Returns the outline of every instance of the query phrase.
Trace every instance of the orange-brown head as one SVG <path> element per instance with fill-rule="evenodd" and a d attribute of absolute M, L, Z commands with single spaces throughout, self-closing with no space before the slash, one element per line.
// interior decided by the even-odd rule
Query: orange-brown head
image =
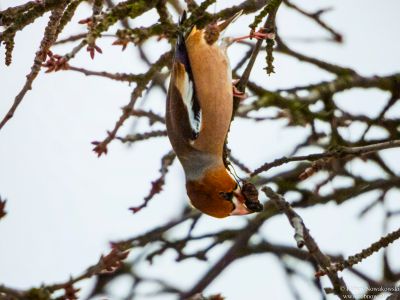
<path fill-rule="evenodd" d="M 186 184 L 186 189 L 192 205 L 204 213 L 217 218 L 222 218 L 234 215 L 245 215 L 253 212 L 244 205 L 245 199 L 241 192 L 239 187 L 235 180 L 231 177 L 226 169 L 222 165 L 221 167 L 210 169 L 204 172 L 204 175 L 198 180 L 188 180 Z"/>

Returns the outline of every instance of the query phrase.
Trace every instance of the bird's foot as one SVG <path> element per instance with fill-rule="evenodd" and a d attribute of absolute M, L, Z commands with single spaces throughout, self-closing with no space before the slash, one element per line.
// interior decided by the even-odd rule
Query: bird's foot
<path fill-rule="evenodd" d="M 236 86 L 236 85 L 239 81 L 240 80 L 236 79 L 232 81 L 232 84 L 233 96 L 240 99 L 241 100 L 243 100 L 247 98 L 248 96 L 245 92 L 239 91 L 239 90 Z"/>
<path fill-rule="evenodd" d="M 255 32 L 252 31 L 250 34 L 242 37 L 235 38 L 234 41 L 236 42 L 241 41 L 247 39 L 252 39 L 254 38 L 258 40 L 275 39 L 275 33 L 271 32 L 268 33 L 263 31 L 265 31 L 265 29 L 260 29 L 259 31 Z"/>

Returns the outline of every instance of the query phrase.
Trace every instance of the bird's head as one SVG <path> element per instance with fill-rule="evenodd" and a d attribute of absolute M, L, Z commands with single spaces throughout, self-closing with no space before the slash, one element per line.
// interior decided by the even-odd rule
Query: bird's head
<path fill-rule="evenodd" d="M 252 213 L 253 211 L 247 208 L 245 204 L 246 200 L 241 191 L 237 183 L 223 166 L 207 170 L 206 170 L 201 178 L 197 180 L 189 180 L 186 184 L 187 192 L 192 205 L 204 213 L 217 218 L 222 218 L 234 215 L 243 215 Z"/>

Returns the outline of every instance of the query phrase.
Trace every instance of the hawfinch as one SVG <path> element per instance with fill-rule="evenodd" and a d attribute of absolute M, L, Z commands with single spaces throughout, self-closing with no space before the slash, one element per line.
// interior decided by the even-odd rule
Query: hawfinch
<path fill-rule="evenodd" d="M 169 89 L 167 98 L 166 115 L 166 121 L 168 136 L 175 152 L 183 167 L 186 178 L 186 189 L 192 205 L 204 213 L 213 217 L 222 218 L 232 215 L 242 215 L 251 213 L 255 210 L 260 210 L 260 204 L 251 210 L 239 186 L 224 165 L 223 158 L 224 143 L 229 129 L 233 110 L 233 98 L 231 70 L 226 52 L 227 43 L 218 44 L 218 33 L 223 30 L 233 21 L 234 17 L 220 24 L 214 24 L 212 28 L 200 29 L 193 27 L 188 34 L 179 34 L 176 46 Z M 185 18 L 185 13 L 180 21 L 183 22 Z"/>

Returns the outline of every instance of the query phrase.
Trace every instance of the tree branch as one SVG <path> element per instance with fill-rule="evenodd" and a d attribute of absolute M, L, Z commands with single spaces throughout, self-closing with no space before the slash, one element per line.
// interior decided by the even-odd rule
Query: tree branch
<path fill-rule="evenodd" d="M 318 245 L 310 234 L 301 217 L 293 210 L 288 202 L 280 195 L 276 193 L 270 188 L 265 186 L 262 190 L 273 202 L 277 206 L 279 210 L 286 214 L 291 224 L 295 229 L 295 238 L 299 247 L 306 245 L 307 248 L 310 254 L 317 263 L 324 269 L 328 268 L 331 264 L 329 258 L 321 252 Z M 342 278 L 338 277 L 336 273 L 327 271 L 327 274 L 333 286 L 335 294 L 343 300 L 346 299 L 354 299 L 354 297 L 346 285 Z"/>
<path fill-rule="evenodd" d="M 57 38 L 58 32 L 58 28 L 61 19 L 63 15 L 63 12 L 67 4 L 67 0 L 59 1 L 58 7 L 54 8 L 51 15 L 38 51 L 36 53 L 33 66 L 31 68 L 31 72 L 27 75 L 27 79 L 22 89 L 19 93 L 15 98 L 13 104 L 5 116 L 0 123 L 0 131 L 4 126 L 13 116 L 18 107 L 22 101 L 28 90 L 32 89 L 32 84 L 38 74 L 51 46 L 53 45 Z"/>

